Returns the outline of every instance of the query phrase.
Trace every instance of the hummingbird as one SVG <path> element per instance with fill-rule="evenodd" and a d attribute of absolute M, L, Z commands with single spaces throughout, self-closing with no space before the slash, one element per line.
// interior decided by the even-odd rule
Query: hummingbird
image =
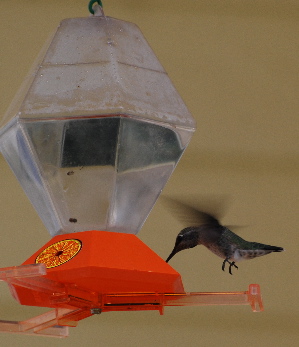
<path fill-rule="evenodd" d="M 167 198 L 168 204 L 176 205 L 182 212 L 198 222 L 193 226 L 187 227 L 180 231 L 177 236 L 174 248 L 166 260 L 167 263 L 176 253 L 182 250 L 192 248 L 198 245 L 202 245 L 209 249 L 212 252 L 223 259 L 222 270 L 225 271 L 226 262 L 229 265 L 229 272 L 232 276 L 232 267 L 238 269 L 238 267 L 235 263 L 242 260 L 251 259 L 271 253 L 285 251 L 282 247 L 273 246 L 260 243 L 247 241 L 240 237 L 229 229 L 228 227 L 221 225 L 216 217 L 207 213 L 198 210 L 185 204 Z"/>

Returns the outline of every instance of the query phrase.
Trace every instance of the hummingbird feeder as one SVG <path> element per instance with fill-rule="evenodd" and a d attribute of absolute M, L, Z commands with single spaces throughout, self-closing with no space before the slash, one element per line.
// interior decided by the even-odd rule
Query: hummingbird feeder
<path fill-rule="evenodd" d="M 195 129 L 195 122 L 137 25 L 105 16 L 99 10 L 93 17 L 64 19 L 53 38 L 2 121 L 0 129 L 0 147 L 2 153 L 49 232 L 52 239 L 19 266 L 0 269 L 0 279 L 6 281 L 14 298 L 22 305 L 48 307 L 54 309 L 45 314 L 23 321 L 0 321 L 0 331 L 62 337 L 68 336 L 68 326 L 76 326 L 78 321 L 91 315 L 109 311 L 158 310 L 162 315 L 164 306 L 227 304 L 250 304 L 255 312 L 263 309 L 258 285 L 250 285 L 249 291 L 224 293 L 186 293 L 179 273 L 156 254 L 136 236 L 188 144 Z"/>

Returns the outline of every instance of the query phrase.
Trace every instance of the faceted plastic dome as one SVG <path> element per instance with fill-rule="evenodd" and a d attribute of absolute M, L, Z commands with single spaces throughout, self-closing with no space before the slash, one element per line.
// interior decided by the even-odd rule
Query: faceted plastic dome
<path fill-rule="evenodd" d="M 137 233 L 141 227 L 190 140 L 195 128 L 195 122 L 161 65 L 136 25 L 107 17 L 65 19 L 60 25 L 54 37 L 0 124 L 0 149 L 47 228 L 52 236 L 63 233 L 90 230 L 102 230 Z"/>

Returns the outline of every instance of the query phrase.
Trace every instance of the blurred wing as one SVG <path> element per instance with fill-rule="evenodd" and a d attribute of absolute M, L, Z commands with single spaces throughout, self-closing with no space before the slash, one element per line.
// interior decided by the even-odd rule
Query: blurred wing
<path fill-rule="evenodd" d="M 247 228 L 249 226 L 247 225 L 225 225 L 227 224 L 223 225 L 230 230 L 235 231 L 243 228 Z"/>
<path fill-rule="evenodd" d="M 176 199 L 164 196 L 160 196 L 160 201 L 168 208 L 175 218 L 179 220 L 182 223 L 187 226 L 195 226 L 205 224 L 210 224 L 219 225 L 219 222 L 216 216 L 199 210 L 191 205 L 187 203 L 182 202 Z"/>

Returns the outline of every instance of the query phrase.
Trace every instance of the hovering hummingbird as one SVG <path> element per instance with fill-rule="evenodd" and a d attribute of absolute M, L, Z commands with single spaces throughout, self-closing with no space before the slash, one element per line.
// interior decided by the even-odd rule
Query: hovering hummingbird
<path fill-rule="evenodd" d="M 284 251 L 283 248 L 255 242 L 250 242 L 243 239 L 230 230 L 229 228 L 224 226 L 219 223 L 218 219 L 211 215 L 200 211 L 194 208 L 178 202 L 171 199 L 167 198 L 167 202 L 177 207 L 188 217 L 197 221 L 196 226 L 191 226 L 181 230 L 176 239 L 174 249 L 166 260 L 167 263 L 176 253 L 182 250 L 192 248 L 198 245 L 203 245 L 219 257 L 223 258 L 222 269 L 224 272 L 226 263 L 229 263 L 229 273 L 231 274 L 232 267 L 238 268 L 235 262 L 247 259 L 251 259 L 271 253 Z"/>

